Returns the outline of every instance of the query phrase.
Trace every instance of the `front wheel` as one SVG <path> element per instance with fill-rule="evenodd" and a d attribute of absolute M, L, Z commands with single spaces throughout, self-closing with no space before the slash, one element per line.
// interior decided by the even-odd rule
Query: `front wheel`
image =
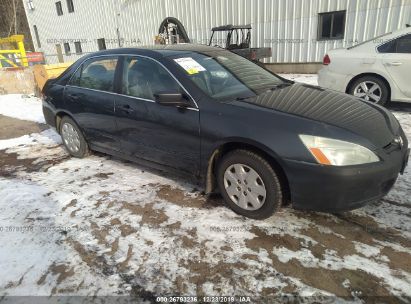
<path fill-rule="evenodd" d="M 366 76 L 358 79 L 350 86 L 349 91 L 350 94 L 363 99 L 380 105 L 384 105 L 388 102 L 389 98 L 389 90 L 385 82 L 380 79 L 380 78 L 372 76 Z"/>
<path fill-rule="evenodd" d="M 64 145 L 70 154 L 75 157 L 80 158 L 86 157 L 89 151 L 88 145 L 82 133 L 76 123 L 68 116 L 64 116 L 60 123 L 60 133 Z"/>
<path fill-rule="evenodd" d="M 268 162 L 263 158 L 257 154 L 246 150 L 235 150 L 227 154 L 219 163 L 217 177 L 220 191 L 225 201 L 230 208 L 237 213 L 253 219 L 265 219 L 269 217 L 280 208 L 282 201 L 282 194 L 281 185 L 278 176 Z"/>

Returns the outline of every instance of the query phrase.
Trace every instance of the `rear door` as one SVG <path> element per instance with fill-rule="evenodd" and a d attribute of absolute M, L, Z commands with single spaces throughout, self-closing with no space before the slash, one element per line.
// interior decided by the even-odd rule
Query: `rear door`
<path fill-rule="evenodd" d="M 65 94 L 65 105 L 72 115 L 74 119 L 83 131 L 89 143 L 94 146 L 112 150 L 120 150 L 120 144 L 119 140 L 116 136 L 116 126 L 114 109 L 115 99 L 115 76 L 117 67 L 118 57 L 99 57 L 87 60 L 75 73 L 66 87 Z"/>
<path fill-rule="evenodd" d="M 165 106 L 155 102 L 154 94 L 161 92 L 179 92 L 186 94 L 181 86 L 175 79 L 161 64 L 154 60 L 146 57 L 132 56 L 123 59 L 121 94 L 116 99 L 116 112 L 118 133 L 121 138 L 123 153 L 132 157 L 141 158 L 156 163 L 169 166 L 184 172 L 197 175 L 199 169 L 200 149 L 199 124 L 199 111 L 192 99 L 192 108 L 179 108 L 175 106 Z"/>
<path fill-rule="evenodd" d="M 410 74 L 411 68 L 411 33 L 403 36 L 389 42 L 379 47 L 378 49 L 380 53 L 383 53 L 383 63 L 387 71 L 398 87 L 402 93 L 406 96 L 411 98 Z"/>

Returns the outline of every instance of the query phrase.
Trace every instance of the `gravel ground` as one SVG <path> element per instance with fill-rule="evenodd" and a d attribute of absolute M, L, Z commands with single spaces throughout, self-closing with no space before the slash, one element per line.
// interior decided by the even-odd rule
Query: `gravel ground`
<path fill-rule="evenodd" d="M 195 185 L 167 173 L 150 169 L 101 154 L 94 154 L 84 159 L 70 158 L 62 146 L 58 134 L 43 125 L 40 103 L 36 98 L 18 95 L 0 95 L 0 120 L 0 270 L 0 296 L 48 295 L 132 295 L 149 302 L 155 302 L 155 296 L 176 295 L 184 296 L 219 295 L 251 296 L 254 303 L 266 298 L 269 303 L 280 296 L 291 297 L 298 295 L 306 300 L 323 302 L 337 296 L 341 302 L 377 301 L 392 302 L 405 301 L 411 297 L 411 175 L 410 168 L 400 177 L 393 190 L 383 199 L 358 210 L 337 215 L 297 211 L 287 206 L 266 221 L 255 221 L 237 215 L 225 207 L 220 198 L 203 196 Z M 411 113 L 396 107 L 395 114 L 411 139 Z M 315 75 L 287 75 L 295 80 L 316 83 Z"/>

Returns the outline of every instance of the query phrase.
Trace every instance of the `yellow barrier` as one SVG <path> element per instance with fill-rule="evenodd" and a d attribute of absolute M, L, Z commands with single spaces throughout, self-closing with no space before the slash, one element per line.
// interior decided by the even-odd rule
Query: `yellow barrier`
<path fill-rule="evenodd" d="M 6 38 L 0 38 L 0 45 L 3 44 L 15 44 L 17 45 L 17 49 L 12 49 L 6 50 L 0 49 L 0 69 L 2 66 L 2 61 L 6 61 L 5 62 L 13 67 L 17 67 L 18 65 L 9 59 L 4 56 L 3 54 L 18 54 L 21 61 L 21 66 L 25 67 L 29 66 L 24 45 L 24 35 L 14 35 Z"/>
<path fill-rule="evenodd" d="M 48 79 L 51 79 L 56 78 L 64 72 L 72 63 L 58 63 L 60 64 L 42 65 L 35 65 L 33 68 L 34 77 L 36 86 L 36 95 L 39 95 L 45 84 Z"/>

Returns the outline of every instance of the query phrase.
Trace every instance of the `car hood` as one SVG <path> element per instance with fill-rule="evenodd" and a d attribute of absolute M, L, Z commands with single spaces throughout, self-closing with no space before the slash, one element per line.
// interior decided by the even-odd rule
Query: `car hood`
<path fill-rule="evenodd" d="M 381 107 L 371 103 L 363 101 L 350 95 L 310 85 L 295 83 L 295 84 L 265 92 L 253 98 L 247 100 L 247 102 L 278 111 L 302 117 L 348 130 L 367 139 L 378 148 L 388 145 L 399 132 L 399 124 L 395 117 L 387 110 Z"/>

